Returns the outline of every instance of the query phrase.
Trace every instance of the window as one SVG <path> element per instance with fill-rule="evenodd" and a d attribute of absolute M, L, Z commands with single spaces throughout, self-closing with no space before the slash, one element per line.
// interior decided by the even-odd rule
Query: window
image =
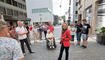
<path fill-rule="evenodd" d="M 26 9 L 26 4 L 24 7 L 25 11 Z"/>
<path fill-rule="evenodd" d="M 12 4 L 12 0 L 6 0 L 6 3 L 11 4 Z"/>
<path fill-rule="evenodd" d="M 78 11 L 75 11 L 75 14 L 78 14 Z"/>
<path fill-rule="evenodd" d="M 21 7 L 26 10 L 26 6 L 24 5 Z"/>
<path fill-rule="evenodd" d="M 0 0 L 2 2 L 4 2 L 4 0 Z"/>
<path fill-rule="evenodd" d="M 24 1 L 25 3 L 25 0 L 21 0 Z"/>
<path fill-rule="evenodd" d="M 105 0 L 101 2 L 98 6 L 98 14 L 105 14 L 105 4 L 102 4 Z"/>
<path fill-rule="evenodd" d="M 50 12 L 48 8 L 43 8 L 39 9 L 32 9 L 32 13 L 43 13 Z"/>
<path fill-rule="evenodd" d="M 102 0 L 102 3 L 105 3 L 105 0 Z"/>
<path fill-rule="evenodd" d="M 20 7 L 20 3 L 17 3 L 17 7 L 21 8 Z"/>
<path fill-rule="evenodd" d="M 22 11 L 21 13 L 20 11 L 18 14 L 19 17 L 22 17 L 23 15 Z"/>
<path fill-rule="evenodd" d="M 78 2 L 76 2 L 76 6 L 78 6 Z"/>
<path fill-rule="evenodd" d="M 15 11 L 14 9 L 14 16 L 18 16 L 18 11 Z"/>
<path fill-rule="evenodd" d="M 11 9 L 7 9 L 7 13 L 8 15 L 12 15 L 13 17 L 13 10 Z"/>
<path fill-rule="evenodd" d="M 22 3 L 22 9 L 24 9 L 24 5 Z"/>
<path fill-rule="evenodd" d="M 0 8 L 0 13 L 6 14 L 6 12 L 5 8 L 1 7 Z"/>
<path fill-rule="evenodd" d="M 22 4 L 20 4 L 20 8 L 22 8 Z"/>
<path fill-rule="evenodd" d="M 22 4 L 20 3 L 18 3 L 18 7 L 21 8 L 22 8 Z"/>
<path fill-rule="evenodd" d="M 92 6 L 90 7 L 86 10 L 86 17 L 87 21 L 91 26 L 92 14 Z"/>
<path fill-rule="evenodd" d="M 24 13 L 24 16 L 27 17 L 27 15 L 28 14 Z"/>
<path fill-rule="evenodd" d="M 13 5 L 17 7 L 17 2 L 13 0 Z"/>

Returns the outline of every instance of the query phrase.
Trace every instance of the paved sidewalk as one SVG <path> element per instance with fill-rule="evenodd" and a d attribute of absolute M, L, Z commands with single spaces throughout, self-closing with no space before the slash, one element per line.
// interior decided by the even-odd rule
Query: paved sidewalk
<path fill-rule="evenodd" d="M 73 45 L 71 45 L 70 49 L 69 52 L 70 50 L 69 60 L 105 60 L 105 46 L 103 45 L 101 45 L 97 44 L 95 38 L 96 40 L 96 37 L 92 35 L 91 37 L 90 35 L 88 47 L 87 49 L 83 49 L 80 47 Z M 32 45 L 32 50 L 36 52 L 37 53 L 31 54 L 27 53 L 27 54 L 24 59 L 25 60 L 56 60 L 59 54 L 60 47 L 59 40 L 55 40 L 57 41 L 57 48 L 54 50 L 48 50 L 46 47 L 46 42 L 47 41 L 43 40 L 42 41 Z M 64 51 L 63 59 L 61 60 L 65 60 L 65 55 L 64 57 L 65 53 Z"/>

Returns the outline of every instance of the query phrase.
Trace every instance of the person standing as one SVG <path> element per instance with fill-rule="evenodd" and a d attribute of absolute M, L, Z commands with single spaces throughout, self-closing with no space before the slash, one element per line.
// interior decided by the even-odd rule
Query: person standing
<path fill-rule="evenodd" d="M 31 45 L 30 38 L 30 32 L 28 23 L 26 23 L 25 26 L 28 32 L 26 35 L 27 35 L 27 38 L 30 45 Z"/>
<path fill-rule="evenodd" d="M 46 40 L 47 30 L 47 26 L 48 25 L 44 24 L 43 29 L 45 37 Z"/>
<path fill-rule="evenodd" d="M 33 31 L 34 39 L 34 43 L 38 41 L 35 40 L 37 40 L 37 36 L 38 36 L 37 32 L 37 28 L 34 24 L 32 31 Z"/>
<path fill-rule="evenodd" d="M 26 43 L 26 45 L 30 53 L 35 53 L 31 51 L 31 48 L 29 44 L 27 39 L 27 35 L 25 35 L 29 32 L 27 30 L 23 25 L 22 21 L 18 21 L 17 24 L 18 22 L 18 28 L 17 26 L 16 31 L 18 35 L 18 40 L 19 38 L 21 45 L 22 51 L 25 55 L 24 43 Z"/>
<path fill-rule="evenodd" d="M 48 22 L 48 25 L 47 30 L 51 30 L 49 31 L 53 33 L 54 31 L 54 26 L 50 23 L 52 22 Z"/>
<path fill-rule="evenodd" d="M 66 56 L 65 60 L 69 60 L 69 50 L 71 37 L 70 31 L 68 29 L 68 24 L 67 23 L 63 23 L 62 27 L 61 38 L 61 47 L 59 56 L 57 60 L 62 60 L 62 57 L 64 49 L 65 49 L 66 55 Z"/>
<path fill-rule="evenodd" d="M 16 27 L 14 25 L 9 32 L 11 37 L 12 37 L 12 38 L 17 40 L 18 39 L 16 35 Z"/>
<path fill-rule="evenodd" d="M 32 29 L 33 31 L 33 26 L 31 24 L 29 28 L 30 34 L 30 40 L 34 40 L 33 32 Z"/>
<path fill-rule="evenodd" d="M 11 38 L 8 33 L 10 33 L 8 31 L 8 27 L 6 22 L 2 21 L 0 21 L 0 60 L 23 60 L 24 56 L 21 50 L 21 48 L 19 44 L 16 40 Z"/>
<path fill-rule="evenodd" d="M 88 24 L 86 19 L 84 19 L 83 22 L 83 32 L 82 36 L 83 38 L 83 42 L 82 46 L 83 48 L 87 48 L 88 40 L 87 42 L 90 32 L 90 28 L 91 28 L 89 24 Z"/>
<path fill-rule="evenodd" d="M 80 19 L 77 23 L 76 28 L 77 28 L 76 32 L 77 38 L 77 45 L 81 46 L 80 45 L 81 39 L 82 30 L 83 24 L 82 26 Z"/>
<path fill-rule="evenodd" d="M 36 27 L 38 27 L 39 37 L 40 40 L 42 40 L 42 24 L 40 24 Z"/>
<path fill-rule="evenodd" d="M 74 45 L 74 39 L 76 31 L 75 26 L 74 28 L 74 24 L 71 24 L 70 28 L 72 39 L 71 40 Z"/>

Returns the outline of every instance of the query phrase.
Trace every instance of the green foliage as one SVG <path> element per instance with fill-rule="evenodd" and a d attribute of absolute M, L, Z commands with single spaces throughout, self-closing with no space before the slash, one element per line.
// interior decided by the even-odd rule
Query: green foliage
<path fill-rule="evenodd" d="M 94 31 L 99 32 L 99 34 L 104 35 L 105 37 L 105 27 L 103 27 Z"/>

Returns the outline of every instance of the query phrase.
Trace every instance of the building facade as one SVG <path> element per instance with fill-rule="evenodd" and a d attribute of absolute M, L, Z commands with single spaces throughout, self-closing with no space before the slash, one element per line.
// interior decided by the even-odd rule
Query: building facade
<path fill-rule="evenodd" d="M 98 14 L 97 12 L 98 16 L 97 14 L 97 20 L 96 24 L 97 28 L 95 29 L 100 29 L 101 27 L 105 27 L 105 0 L 103 0 L 99 2 L 98 7 Z"/>
<path fill-rule="evenodd" d="M 70 11 L 71 15 L 70 13 L 71 19 L 71 21 L 74 25 L 75 23 L 78 19 L 77 15 L 78 11 L 77 12 L 78 7 L 77 2 L 79 0 L 71 0 L 71 10 Z"/>
<path fill-rule="evenodd" d="M 53 16 L 54 17 L 52 12 L 53 12 L 52 0 L 26 0 L 27 10 L 27 14 L 28 18 L 31 18 L 31 24 L 43 22 L 53 22 L 53 18 L 54 20 Z"/>
<path fill-rule="evenodd" d="M 26 7 L 26 5 L 25 0 L 0 0 L 0 14 L 1 18 L 0 16 L 1 19 L 3 15 L 4 20 L 11 24 L 15 24 L 16 26 L 16 22 L 19 20 L 21 20 L 28 23 L 28 22 L 31 20 L 27 18 Z"/>
<path fill-rule="evenodd" d="M 56 25 L 60 22 L 57 20 L 59 20 L 57 15 L 54 15 L 54 20 L 53 24 Z"/>
<path fill-rule="evenodd" d="M 67 21 L 69 25 L 69 23 L 72 24 L 76 24 L 74 23 L 78 21 L 78 0 L 69 0 L 69 7 L 68 12 L 65 13 L 66 21 L 66 23 Z"/>
<path fill-rule="evenodd" d="M 98 19 L 97 20 L 98 16 L 98 10 L 99 6 L 97 5 L 99 5 L 101 1 L 104 1 L 102 0 L 78 0 L 78 19 L 82 21 L 83 19 L 87 19 L 87 21 L 91 26 L 91 30 L 92 34 L 95 34 L 95 31 L 97 27 L 97 23 Z"/>

